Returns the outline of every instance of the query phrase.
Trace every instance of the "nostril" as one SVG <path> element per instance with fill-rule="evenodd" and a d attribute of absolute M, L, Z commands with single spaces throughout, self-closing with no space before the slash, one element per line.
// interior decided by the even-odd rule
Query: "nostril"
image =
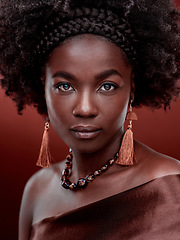
<path fill-rule="evenodd" d="M 91 118 L 96 117 L 97 113 L 96 115 L 95 111 L 83 111 L 76 108 L 76 109 L 73 110 L 73 115 L 76 117 L 85 117 L 88 118 L 86 117 Z"/>

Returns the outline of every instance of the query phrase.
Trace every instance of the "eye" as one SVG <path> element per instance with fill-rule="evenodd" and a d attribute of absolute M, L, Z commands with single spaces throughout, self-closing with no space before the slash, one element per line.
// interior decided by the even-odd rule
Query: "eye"
<path fill-rule="evenodd" d="M 109 92 L 115 90 L 118 86 L 116 84 L 112 83 L 104 83 L 99 89 L 99 91 L 104 91 Z"/>
<path fill-rule="evenodd" d="M 66 83 L 59 83 L 54 87 L 57 89 L 63 92 L 67 92 L 74 91 L 74 88 L 70 85 L 72 84 Z"/>

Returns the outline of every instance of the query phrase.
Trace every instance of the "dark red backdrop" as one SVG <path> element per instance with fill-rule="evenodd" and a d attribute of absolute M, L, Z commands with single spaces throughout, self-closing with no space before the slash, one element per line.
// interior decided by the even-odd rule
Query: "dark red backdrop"
<path fill-rule="evenodd" d="M 24 186 L 26 182 L 33 173 L 39 169 L 35 164 L 38 156 L 44 125 L 44 119 L 36 113 L 34 109 L 28 108 L 25 110 L 23 116 L 18 116 L 14 104 L 8 98 L 4 96 L 4 92 L 0 90 L 0 142 L 1 174 L 0 173 L 1 191 L 1 197 L 0 201 L 1 211 L 1 239 L 11 240 L 13 239 L 17 239 L 18 219 L 19 209 Z M 172 109 L 166 113 L 162 109 L 154 112 L 145 108 L 139 109 L 137 111 L 139 120 L 134 123 L 134 134 L 135 138 L 158 151 L 176 158 L 180 160 L 180 152 L 179 148 L 180 138 L 180 110 L 180 99 L 172 105 Z M 58 161 L 64 158 L 68 150 L 61 140 L 57 136 L 51 128 L 50 135 L 50 146 L 53 157 L 57 161 Z M 180 4 L 180 0 L 177 0 L 178 4 Z"/>

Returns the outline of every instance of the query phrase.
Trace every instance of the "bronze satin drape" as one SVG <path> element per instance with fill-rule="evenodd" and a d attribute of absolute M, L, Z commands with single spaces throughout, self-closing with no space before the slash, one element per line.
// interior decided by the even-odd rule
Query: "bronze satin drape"
<path fill-rule="evenodd" d="M 58 216 L 47 218 L 33 225 L 32 228 L 30 240 L 113 240 L 180 240 L 180 175 L 171 175 L 159 178 L 137 187 L 96 202 L 74 210 Z"/>

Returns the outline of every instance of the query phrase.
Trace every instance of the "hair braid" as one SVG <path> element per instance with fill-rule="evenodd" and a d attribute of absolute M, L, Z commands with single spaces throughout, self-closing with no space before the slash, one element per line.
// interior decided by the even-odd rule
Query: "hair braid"
<path fill-rule="evenodd" d="M 102 9 L 91 8 L 93 9 L 85 8 L 78 8 L 73 11 L 69 15 L 65 17 L 63 22 L 57 17 L 52 21 L 51 21 L 46 25 L 41 33 L 40 42 L 37 46 L 36 50 L 36 54 L 41 55 L 46 55 L 50 53 L 53 49 L 59 45 L 59 43 L 72 36 L 79 34 L 87 33 L 100 35 L 105 37 L 116 44 L 116 45 L 120 46 L 127 56 L 131 60 L 131 64 L 137 60 L 136 55 L 135 47 L 133 43 L 135 42 L 135 38 L 133 33 L 132 33 L 128 23 L 124 18 L 120 19 L 114 14 L 110 11 Z M 50 33 L 47 33 L 46 29 L 51 29 Z"/>
<path fill-rule="evenodd" d="M 29 0 L 1 0 L 0 13 L 0 84 L 5 91 L 16 103 L 19 113 L 25 106 L 30 105 L 35 106 L 40 114 L 47 114 L 46 102 L 44 96 L 44 87 L 41 79 L 45 64 L 48 60 L 50 52 L 62 41 L 69 37 L 77 35 L 81 33 L 88 33 L 102 35 L 120 47 L 124 52 L 133 68 L 134 75 L 135 91 L 134 106 L 139 106 L 143 105 L 153 108 L 169 107 L 171 103 L 179 94 L 178 79 L 180 76 L 180 29 L 179 27 L 180 15 L 173 4 L 171 0 L 85 0 L 39 0 L 35 1 Z"/>

